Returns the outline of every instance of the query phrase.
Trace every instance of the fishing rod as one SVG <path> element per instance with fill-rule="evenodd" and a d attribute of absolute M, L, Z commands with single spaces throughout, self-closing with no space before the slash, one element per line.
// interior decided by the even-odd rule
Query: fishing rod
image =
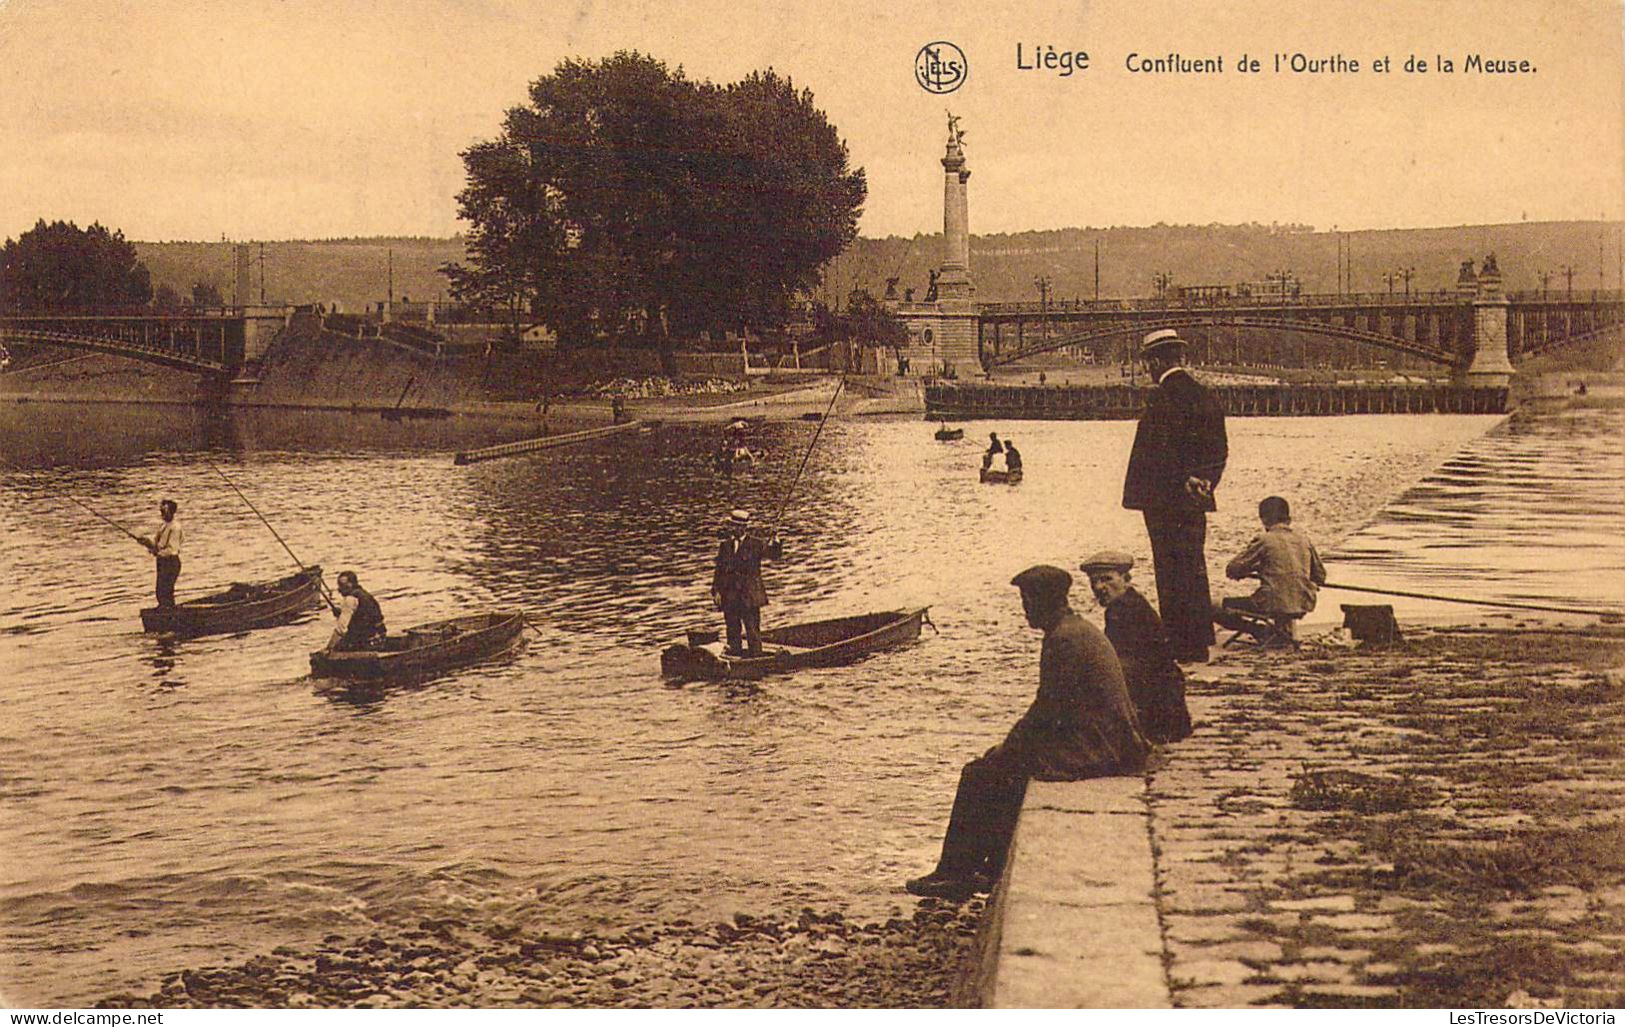
<path fill-rule="evenodd" d="M 70 493 L 63 492 L 62 495 L 70 501 L 144 546 L 150 549 L 151 547 L 147 540 L 131 531 L 123 525 L 102 514 L 77 498 Z"/>
<path fill-rule="evenodd" d="M 1442 596 L 1415 592 L 1338 584 L 1326 582 L 1323 588 L 1462 604 L 1534 611 L 1596 616 L 1618 615 L 1616 611 L 1610 611 L 1486 600 Z"/>
<path fill-rule="evenodd" d="M 789 488 L 785 493 L 773 521 L 771 534 L 776 536 L 780 523 L 813 451 L 819 439 L 833 407 L 845 384 L 844 376 L 838 380 L 838 384 L 824 413 L 819 422 L 818 428 L 805 453 L 795 476 Z"/>
<path fill-rule="evenodd" d="M 204 462 L 215 471 L 261 521 L 302 571 L 306 571 L 307 567 L 291 549 L 282 537 L 264 516 L 230 478 L 216 465 L 205 458 Z M 335 601 L 319 575 L 316 584 L 331 608 L 336 608 Z"/>

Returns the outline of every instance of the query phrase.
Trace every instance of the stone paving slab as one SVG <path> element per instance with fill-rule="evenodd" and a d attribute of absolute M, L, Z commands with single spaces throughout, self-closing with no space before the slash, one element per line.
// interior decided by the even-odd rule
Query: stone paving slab
<path fill-rule="evenodd" d="M 988 915 L 998 918 L 994 969 L 985 983 L 980 1003 L 986 1008 L 1167 1008 L 1171 1005 L 1162 961 L 1163 947 L 1154 893 L 1153 861 L 1142 778 L 1108 778 L 1081 782 L 1031 783 L 1012 845 L 1001 893 Z"/>

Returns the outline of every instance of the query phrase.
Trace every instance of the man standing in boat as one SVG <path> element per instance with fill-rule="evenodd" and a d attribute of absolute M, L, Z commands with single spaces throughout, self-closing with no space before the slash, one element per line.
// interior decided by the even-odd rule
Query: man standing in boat
<path fill-rule="evenodd" d="M 156 598 L 158 607 L 175 607 L 174 590 L 181 568 L 180 552 L 183 539 L 182 528 L 175 519 L 179 507 L 175 501 L 165 498 L 159 505 L 161 521 L 150 538 L 144 537 L 139 540 L 156 558 Z"/>
<path fill-rule="evenodd" d="M 1122 507 L 1142 512 L 1149 537 L 1160 612 L 1177 662 L 1205 663 L 1215 639 L 1211 619 L 1211 597 L 1205 560 L 1206 516 L 1216 509 L 1214 493 L 1227 463 L 1228 451 L 1224 411 L 1218 399 L 1183 367 L 1188 344 L 1171 328 L 1146 334 L 1139 352 L 1156 384 L 1147 399 L 1134 439 L 1124 485 Z"/>
<path fill-rule="evenodd" d="M 344 651 L 375 649 L 385 636 L 386 631 L 381 608 L 376 599 L 361 587 L 355 572 L 346 570 L 337 575 L 337 588 L 343 599 L 333 611 L 337 619 L 334 632 L 327 646 L 328 651 Z"/>
<path fill-rule="evenodd" d="M 1118 659 L 1104 634 L 1073 611 L 1067 602 L 1072 576 L 1059 567 L 1039 565 L 1019 573 L 1011 582 L 1019 588 L 1028 625 L 1043 631 L 1038 691 L 1031 705 L 999 744 L 963 768 L 938 864 L 932 874 L 906 882 L 907 891 L 915 895 L 960 900 L 991 887 L 1001 873 L 1029 780 L 1062 781 L 1141 773 L 1151 748 L 1137 728 Z"/>
<path fill-rule="evenodd" d="M 990 444 L 983 457 L 982 470 L 990 469 L 995 458 L 1003 454 L 1004 448 L 998 437 L 996 432 L 989 432 Z"/>
<path fill-rule="evenodd" d="M 761 654 L 760 611 L 768 602 L 761 575 L 762 558 L 779 559 L 782 555 L 782 545 L 776 536 L 766 543 L 749 531 L 751 516 L 748 511 L 736 509 L 731 511 L 725 536 L 717 552 L 711 591 L 715 606 L 724 613 L 728 652 L 734 656 L 747 652 L 754 657 Z M 741 647 L 741 635 L 746 647 Z"/>

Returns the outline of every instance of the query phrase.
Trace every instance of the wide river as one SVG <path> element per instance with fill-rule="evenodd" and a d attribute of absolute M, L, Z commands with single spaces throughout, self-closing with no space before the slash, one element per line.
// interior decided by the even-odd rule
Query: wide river
<path fill-rule="evenodd" d="M 769 623 L 928 603 L 940 632 L 853 666 L 772 678 L 753 689 L 661 683 L 658 651 L 690 625 L 716 622 L 706 591 L 719 525 L 735 506 L 768 521 L 817 426 L 793 420 L 755 428 L 766 463 L 728 477 L 707 464 L 718 428 L 689 424 L 527 457 L 456 468 L 448 450 L 513 437 L 518 428 L 491 424 L 391 425 L 366 416 L 263 414 L 212 419 L 190 409 L 5 404 L 0 410 L 0 560 L 11 583 L 0 609 L 0 1000 L 31 1005 L 80 1004 L 117 990 L 151 989 L 161 973 L 433 915 L 492 917 L 547 931 L 815 907 L 880 918 L 910 906 L 900 882 L 932 866 L 960 763 L 996 741 L 1029 699 L 1036 676 L 1037 636 L 1025 626 L 1010 576 L 1035 561 L 1068 566 L 1108 544 L 1147 556 L 1142 525 L 1117 505 L 1132 422 L 973 424 L 965 442 L 943 445 L 916 419 L 831 421 L 784 516 L 785 559 L 768 567 Z M 1581 410 L 1497 429 L 1484 417 L 1368 417 L 1231 420 L 1232 453 L 1207 551 L 1216 568 L 1256 530 L 1256 499 L 1275 491 L 1293 500 L 1298 522 L 1330 550 L 1343 538 L 1357 560 L 1331 570 L 1492 597 L 1508 593 L 1498 546 L 1520 552 L 1517 596 L 1618 606 L 1624 570 L 1619 413 Z M 534 626 L 517 653 L 409 688 L 365 696 L 322 695 L 307 674 L 307 654 L 326 640 L 328 616 L 250 633 L 175 642 L 142 634 L 136 612 L 150 602 L 152 561 L 141 548 L 63 498 L 70 494 L 145 534 L 163 496 L 179 500 L 186 538 L 180 596 L 287 573 L 292 561 L 215 470 L 237 483 L 304 561 L 357 570 L 396 628 L 483 607 L 523 607 Z M 979 448 L 990 426 L 1016 437 L 1029 475 L 1017 488 L 978 485 Z M 1526 552 L 1556 531 L 1575 552 L 1545 562 Z M 1548 500 L 1519 516 L 1520 475 Z M 1394 516 L 1374 514 L 1409 487 Z M 1430 582 L 1430 550 L 1446 555 Z M 1081 589 L 1074 605 L 1099 618 Z"/>

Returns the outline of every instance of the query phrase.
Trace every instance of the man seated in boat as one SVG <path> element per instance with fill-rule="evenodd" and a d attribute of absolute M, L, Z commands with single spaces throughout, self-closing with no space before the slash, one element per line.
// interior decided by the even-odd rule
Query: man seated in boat
<path fill-rule="evenodd" d="M 1005 464 L 1007 473 L 1014 475 L 1022 473 L 1022 459 L 1012 440 L 1007 439 L 1004 443 Z"/>
<path fill-rule="evenodd" d="M 1038 691 L 1031 705 L 1000 743 L 963 767 L 938 865 L 929 875 L 906 882 L 910 894 L 961 900 L 978 891 L 988 890 L 1000 875 L 1029 780 L 1068 781 L 1104 776 L 1141 774 L 1151 747 L 1137 728 L 1118 659 L 1107 637 L 1071 609 L 1067 598 L 1073 577 L 1061 568 L 1039 564 L 1018 574 L 1011 582 L 1019 589 L 1028 625 L 1043 631 Z"/>
<path fill-rule="evenodd" d="M 327 646 L 328 651 L 348 651 L 376 649 L 384 639 L 386 630 L 381 608 L 376 599 L 361 587 L 355 572 L 346 570 L 337 575 L 337 588 L 342 598 L 341 602 L 333 611 L 337 619 L 334 632 Z"/>
<path fill-rule="evenodd" d="M 990 445 L 983 457 L 982 469 L 987 470 L 991 468 L 994 458 L 1003 453 L 1003 445 L 995 432 L 990 432 Z"/>
<path fill-rule="evenodd" d="M 1101 551 L 1085 560 L 1080 567 L 1088 576 L 1091 591 L 1104 612 L 1105 634 L 1112 644 L 1124 672 L 1125 681 L 1142 733 L 1152 743 L 1163 744 L 1179 741 L 1191 735 L 1192 727 L 1185 696 L 1185 675 L 1173 658 L 1171 646 L 1157 612 L 1131 582 L 1133 556 L 1115 551 Z"/>
<path fill-rule="evenodd" d="M 714 603 L 724 614 L 728 654 L 760 656 L 762 652 L 760 633 L 760 609 L 768 603 L 761 575 L 762 558 L 780 559 L 782 555 L 782 544 L 776 536 L 766 543 L 750 531 L 751 515 L 747 510 L 731 510 L 725 534 L 717 552 L 711 589 Z M 742 634 L 745 647 L 741 647 Z"/>
<path fill-rule="evenodd" d="M 1325 568 L 1309 536 L 1292 526 L 1288 500 L 1272 495 L 1259 502 L 1258 515 L 1265 530 L 1226 566 L 1226 576 L 1233 580 L 1259 578 L 1259 587 L 1249 596 L 1225 598 L 1213 608 L 1213 621 L 1230 630 L 1253 633 L 1262 620 L 1288 628 L 1316 607 L 1318 588 L 1328 580 Z"/>

